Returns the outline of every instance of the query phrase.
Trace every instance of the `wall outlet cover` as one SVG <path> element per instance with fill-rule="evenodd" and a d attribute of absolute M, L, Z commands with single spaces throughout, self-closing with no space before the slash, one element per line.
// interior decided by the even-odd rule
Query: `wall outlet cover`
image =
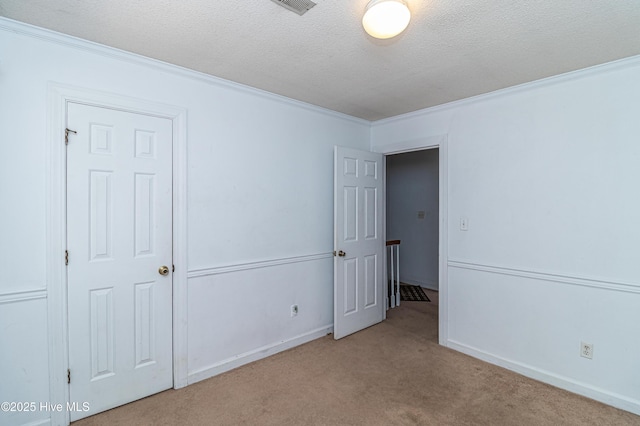
<path fill-rule="evenodd" d="M 592 359 L 593 357 L 593 353 L 594 347 L 593 349 L 593 344 L 589 343 L 581 342 L 580 351 L 580 356 L 585 358 Z"/>

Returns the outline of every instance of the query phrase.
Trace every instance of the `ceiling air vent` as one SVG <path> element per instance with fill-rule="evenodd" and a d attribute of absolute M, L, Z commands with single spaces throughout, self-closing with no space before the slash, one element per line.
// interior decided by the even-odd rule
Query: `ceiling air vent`
<path fill-rule="evenodd" d="M 274 2 L 289 10 L 298 14 L 298 15 L 302 15 L 312 8 L 317 4 L 313 2 L 308 0 L 271 0 Z"/>

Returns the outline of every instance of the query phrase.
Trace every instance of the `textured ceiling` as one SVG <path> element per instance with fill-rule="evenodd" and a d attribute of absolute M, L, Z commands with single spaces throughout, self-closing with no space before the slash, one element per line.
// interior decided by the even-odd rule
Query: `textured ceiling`
<path fill-rule="evenodd" d="M 640 0 L 407 0 L 414 16 L 405 33 L 386 41 L 375 40 L 364 32 L 360 23 L 367 0 L 315 0 L 317 5 L 302 17 L 268 0 L 0 0 L 0 15 L 171 63 L 369 120 L 376 120 L 617 59 L 640 54 Z"/>

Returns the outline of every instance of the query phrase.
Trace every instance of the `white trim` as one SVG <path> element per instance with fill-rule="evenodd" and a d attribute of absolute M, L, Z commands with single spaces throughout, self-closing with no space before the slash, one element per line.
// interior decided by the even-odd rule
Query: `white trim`
<path fill-rule="evenodd" d="M 423 285 L 421 285 L 421 288 L 429 290 L 438 292 L 439 291 L 438 284 L 433 282 L 429 283 L 427 283 Z"/>
<path fill-rule="evenodd" d="M 47 120 L 46 159 L 47 191 L 46 198 L 47 222 L 46 235 L 47 241 L 46 266 L 48 301 L 48 343 L 50 403 L 66 405 L 69 400 L 69 391 L 66 381 L 65 372 L 68 367 L 67 310 L 66 284 L 67 280 L 66 269 L 64 265 L 64 252 L 66 244 L 66 180 L 65 176 L 66 162 L 64 143 L 64 133 L 66 126 L 66 101 L 64 93 L 56 85 L 49 85 L 47 89 Z M 51 415 L 51 423 L 55 425 L 67 425 L 70 421 L 69 413 L 53 411 Z"/>
<path fill-rule="evenodd" d="M 448 199 L 449 191 L 448 178 L 449 174 L 448 157 L 448 134 L 439 142 L 439 219 L 440 223 L 439 236 L 439 278 L 438 289 L 439 293 L 438 297 L 439 311 L 439 345 L 448 346 L 448 324 L 449 320 L 448 299 L 448 271 L 447 264 L 449 256 L 448 237 Z"/>
<path fill-rule="evenodd" d="M 513 361 L 478 349 L 453 340 L 449 340 L 448 345 L 450 348 L 486 362 L 499 366 L 531 378 L 557 387 L 601 402 L 630 412 L 635 414 L 640 415 L 640 401 L 618 394 L 563 376 L 519 362 Z"/>
<path fill-rule="evenodd" d="M 407 278 L 406 276 L 401 278 L 400 280 L 402 284 L 406 284 L 414 286 L 420 286 L 420 287 L 429 289 L 437 291 L 438 289 L 438 284 L 436 281 L 416 279 Z"/>
<path fill-rule="evenodd" d="M 433 148 L 437 148 L 447 140 L 447 134 L 437 135 L 403 141 L 397 143 L 372 147 L 372 151 L 381 153 L 387 155 L 397 154 Z"/>
<path fill-rule="evenodd" d="M 387 196 L 387 159 L 386 155 L 383 155 L 382 174 L 383 187 L 382 196 L 382 206 L 383 206 L 381 218 L 382 222 L 383 234 L 386 240 L 387 238 Z M 383 266 L 383 270 L 384 294 L 384 300 L 382 304 L 382 319 L 384 322 L 387 318 L 387 311 L 389 306 L 390 308 L 388 277 L 388 264 L 387 255 L 388 251 L 386 247 L 386 241 L 384 250 L 385 256 Z"/>
<path fill-rule="evenodd" d="M 207 74 L 133 53 L 64 34 L 6 18 L 0 16 L 0 30 L 6 30 L 14 33 L 31 37 L 115 59 L 163 71 L 178 76 L 194 80 L 215 86 L 257 96 L 317 113 L 360 124 L 369 125 L 370 121 L 283 96 Z"/>
<path fill-rule="evenodd" d="M 638 66 L 640 65 L 640 55 L 625 58 L 537 80 L 450 102 L 391 117 L 373 121 L 366 120 L 293 99 L 196 71 L 100 44 L 17 21 L 4 17 L 0 17 L 0 29 L 93 53 L 152 68 L 213 85 L 259 96 L 305 109 L 356 123 L 374 126 L 383 125 L 432 113 L 465 106 L 475 103 L 524 91 L 548 86 L 587 77 L 601 73 Z"/>
<path fill-rule="evenodd" d="M 611 281 L 593 278 L 588 278 L 564 275 L 553 273 L 540 271 L 516 269 L 493 265 L 480 264 L 457 260 L 449 260 L 448 266 L 454 268 L 479 271 L 496 274 L 513 276 L 538 280 L 554 282 L 571 285 L 603 289 L 631 293 L 640 293 L 640 284 L 636 284 Z"/>
<path fill-rule="evenodd" d="M 297 263 L 315 261 L 334 257 L 332 253 L 322 253 L 318 254 L 275 259 L 263 261 L 250 262 L 242 264 L 229 265 L 216 267 L 189 270 L 187 274 L 187 278 L 193 278 L 217 275 L 221 274 L 269 267 Z"/>
<path fill-rule="evenodd" d="M 46 419 L 36 420 L 32 422 L 21 425 L 23 426 L 39 426 L 51 424 L 51 419 L 49 418 Z"/>
<path fill-rule="evenodd" d="M 465 107 L 477 103 L 508 96 L 526 91 L 539 89 L 580 79 L 585 78 L 604 73 L 636 67 L 640 66 L 640 55 L 634 56 L 596 65 L 590 67 L 568 72 L 521 84 L 466 98 L 434 106 L 371 122 L 372 127 L 379 126 L 423 116 L 429 114 Z"/>
<path fill-rule="evenodd" d="M 244 365 L 267 357 L 283 351 L 325 336 L 333 332 L 333 323 L 302 334 L 295 337 L 271 344 L 243 353 L 206 367 L 202 368 L 190 373 L 188 381 L 189 385 L 223 373 Z"/>
<path fill-rule="evenodd" d="M 187 276 L 188 266 L 188 188 L 187 184 L 188 174 L 187 164 L 188 160 L 187 109 L 179 109 L 173 117 L 173 254 L 173 258 L 175 270 L 173 274 L 173 348 L 174 388 L 178 389 L 187 386 L 188 366 L 188 297 L 187 288 L 188 280 Z"/>
<path fill-rule="evenodd" d="M 420 138 L 373 148 L 374 152 L 379 152 L 388 155 L 428 149 L 439 148 L 439 237 L 438 248 L 439 264 L 438 281 L 439 303 L 439 345 L 448 346 L 448 221 L 448 134 Z M 385 214 L 383 219 L 386 225 L 386 198 L 385 199 Z M 386 197 L 386 180 L 384 192 Z"/>
<path fill-rule="evenodd" d="M 40 299 L 47 299 L 47 293 L 46 289 L 35 289 L 33 290 L 21 291 L 5 293 L 0 293 L 0 304 L 4 304 L 17 302 L 21 302 Z"/>
<path fill-rule="evenodd" d="M 505 96 L 520 92 L 558 84 L 607 72 L 640 66 L 640 55 L 625 58 L 541 79 L 446 103 L 374 121 L 366 120 L 252 87 L 179 66 L 75 37 L 17 21 L 4 17 L 0 17 L 0 29 L 69 47 L 143 66 L 220 87 L 247 93 L 348 121 L 373 127 L 413 118 L 428 114 L 466 106 L 474 103 Z"/>
<path fill-rule="evenodd" d="M 47 265 L 50 403 L 66 404 L 69 399 L 69 392 L 65 373 L 68 366 L 68 347 L 67 324 L 66 269 L 63 261 L 66 242 L 66 160 L 64 138 L 64 130 L 66 126 L 66 107 L 69 102 L 73 102 L 128 111 L 141 114 L 152 115 L 169 119 L 173 124 L 173 246 L 176 271 L 173 276 L 173 333 L 174 387 L 184 387 L 187 382 L 187 305 L 187 275 L 187 197 L 186 190 L 187 168 L 186 110 L 179 107 L 50 82 L 48 86 L 47 126 L 48 130 L 46 151 L 47 155 Z M 69 415 L 65 412 L 52 412 L 51 423 L 59 426 L 69 424 Z"/>

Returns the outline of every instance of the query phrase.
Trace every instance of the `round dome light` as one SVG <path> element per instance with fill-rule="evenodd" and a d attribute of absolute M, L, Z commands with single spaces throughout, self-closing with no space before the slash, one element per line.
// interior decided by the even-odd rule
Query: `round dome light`
<path fill-rule="evenodd" d="M 366 32 L 373 37 L 380 39 L 386 39 L 394 37 L 404 31 L 408 25 L 411 17 L 409 8 L 404 0 L 371 0 L 367 6 L 362 20 L 362 24 Z"/>

